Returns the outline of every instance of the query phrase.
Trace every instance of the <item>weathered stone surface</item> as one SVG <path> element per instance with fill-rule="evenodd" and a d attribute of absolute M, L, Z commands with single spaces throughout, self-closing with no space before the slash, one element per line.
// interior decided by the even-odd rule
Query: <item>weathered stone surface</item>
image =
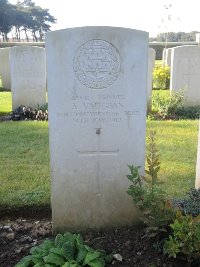
<path fill-rule="evenodd" d="M 66 229 L 95 228 L 118 225 L 131 224 L 135 218 L 135 210 L 131 199 L 126 192 L 130 182 L 126 177 L 129 171 L 126 164 L 132 164 L 141 166 L 141 174 L 144 170 L 146 122 L 148 46 L 148 34 L 140 31 L 122 28 L 104 27 L 83 27 L 57 31 L 46 34 L 47 70 L 49 117 L 52 185 L 52 202 L 53 224 L 54 231 L 65 231 Z"/>
<path fill-rule="evenodd" d="M 168 49 L 164 49 L 163 54 L 163 61 L 162 64 L 164 68 L 166 66 L 171 67 L 171 58 L 172 48 L 166 48 Z"/>
<path fill-rule="evenodd" d="M 21 105 L 33 108 L 38 108 L 38 106 L 43 106 L 46 102 L 46 80 L 45 57 L 45 52 L 44 48 L 35 47 L 31 46 L 22 46 L 20 47 L 14 47 L 10 48 L 10 63 L 11 73 L 12 107 L 13 110 Z"/>
<path fill-rule="evenodd" d="M 2 85 L 4 89 L 11 90 L 11 84 L 10 71 L 9 56 L 9 52 L 10 48 L 1 48 L 0 51 L 0 74 L 2 81 Z"/>
<path fill-rule="evenodd" d="M 152 101 L 152 89 L 153 69 L 155 65 L 155 59 L 156 53 L 155 49 L 151 48 L 149 48 L 148 61 L 148 75 L 147 84 L 148 82 L 147 87 L 147 111 L 149 112 L 151 111 Z"/>
<path fill-rule="evenodd" d="M 184 46 L 178 47 L 172 49 L 172 55 L 171 60 L 172 58 L 170 81 L 170 90 L 176 90 L 174 91 L 184 90 L 184 106 L 196 105 L 200 105 L 200 91 L 199 87 L 200 81 L 200 46 L 188 46 Z"/>

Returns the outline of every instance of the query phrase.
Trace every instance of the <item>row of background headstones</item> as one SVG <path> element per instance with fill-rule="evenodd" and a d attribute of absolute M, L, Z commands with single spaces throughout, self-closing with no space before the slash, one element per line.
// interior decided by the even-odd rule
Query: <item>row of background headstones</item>
<path fill-rule="evenodd" d="M 35 108 L 42 105 L 46 103 L 46 81 L 45 58 L 45 50 L 46 49 L 32 46 L 16 46 L 18 47 L 6 48 L 0 48 L 0 74 L 2 78 L 3 88 L 12 91 L 12 108 L 13 110 L 21 105 L 26 105 L 24 106 Z M 152 80 L 152 71 L 154 66 L 155 60 L 155 51 L 153 48 L 149 48 L 148 73 L 148 80 L 147 92 L 148 96 L 147 105 L 147 109 L 149 112 L 151 108 Z"/>
<path fill-rule="evenodd" d="M 170 66 L 170 92 L 183 90 L 184 100 L 184 106 L 191 106 L 200 105 L 200 46 L 188 45 L 178 47 L 165 49 L 163 52 L 163 66 Z"/>
<path fill-rule="evenodd" d="M 13 109 L 21 105 L 33 107 L 37 107 L 46 103 L 46 84 L 45 49 L 31 46 L 23 46 L 19 47 L 5 48 L 0 49 L 0 74 L 2 77 L 4 89 L 12 89 Z M 200 92 L 199 88 L 200 74 L 200 46 L 183 46 L 165 49 L 163 52 L 163 66 L 167 65 L 171 68 L 170 81 L 170 91 L 177 91 L 183 89 L 184 91 L 184 105 L 199 105 L 200 101 Z M 149 47 L 148 74 L 147 99 L 147 110 L 151 111 L 152 77 L 152 72 L 155 60 L 155 50 Z M 9 56 L 10 60 L 11 64 L 9 64 Z"/>

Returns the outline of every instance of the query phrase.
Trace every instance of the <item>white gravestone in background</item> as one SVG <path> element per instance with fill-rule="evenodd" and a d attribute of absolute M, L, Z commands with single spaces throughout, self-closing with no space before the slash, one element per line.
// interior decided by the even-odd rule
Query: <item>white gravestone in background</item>
<path fill-rule="evenodd" d="M 168 48 L 163 51 L 165 51 L 164 54 L 165 55 L 162 63 L 163 67 L 167 67 L 165 66 L 171 67 L 171 58 L 172 48 Z"/>
<path fill-rule="evenodd" d="M 11 79 L 12 101 L 12 108 L 14 109 L 21 105 L 24 105 L 28 107 L 36 108 L 46 103 L 46 77 L 45 54 L 45 50 L 46 49 L 32 46 L 20 46 L 10 48 L 10 57 Z"/>
<path fill-rule="evenodd" d="M 200 105 L 200 46 L 188 46 L 184 46 L 178 47 L 172 49 L 170 82 L 170 90 L 178 91 L 182 89 L 184 90 L 184 106 L 196 105 Z"/>
<path fill-rule="evenodd" d="M 109 226 L 131 224 L 135 218 L 135 210 L 131 199 L 126 192 L 130 184 L 126 176 L 129 172 L 127 164 L 133 164 L 141 167 L 141 173 L 144 173 L 146 120 L 146 108 L 148 44 L 148 33 L 140 31 L 122 28 L 104 27 L 83 27 L 57 31 L 46 34 L 47 72 L 49 115 L 50 145 L 52 185 L 52 205 L 53 227 L 54 231 L 65 231 L 66 229 L 95 228 Z"/>
<path fill-rule="evenodd" d="M 2 85 L 4 89 L 12 90 L 11 89 L 11 84 L 10 71 L 9 56 L 9 52 L 10 48 L 1 48 L 0 51 L 0 74 L 2 81 Z"/>
<path fill-rule="evenodd" d="M 151 48 L 149 48 L 148 53 L 149 51 L 148 58 L 148 71 L 147 88 L 147 111 L 149 112 L 151 111 L 152 101 L 152 85 L 153 73 L 153 69 L 155 65 L 155 59 L 156 53 L 155 49 Z"/>
<path fill-rule="evenodd" d="M 164 67 L 165 66 L 166 58 L 166 50 L 168 49 L 164 48 L 162 54 L 162 66 Z"/>

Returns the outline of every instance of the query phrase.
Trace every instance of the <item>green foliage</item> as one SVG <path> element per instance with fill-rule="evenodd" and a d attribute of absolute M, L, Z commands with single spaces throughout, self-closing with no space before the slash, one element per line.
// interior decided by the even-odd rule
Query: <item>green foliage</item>
<path fill-rule="evenodd" d="M 9 114 L 12 110 L 12 106 L 11 93 L 9 92 L 0 92 L 0 116 L 4 116 Z"/>
<path fill-rule="evenodd" d="M 185 214 L 189 214 L 195 217 L 199 215 L 200 215 L 200 189 L 197 189 L 193 188 L 187 193 L 187 197 L 177 199 L 174 199 L 174 206 L 176 206 Z"/>
<path fill-rule="evenodd" d="M 146 174 L 150 176 L 150 179 L 146 180 L 148 182 L 150 181 L 152 187 L 157 184 L 159 183 L 158 178 L 158 173 L 160 169 L 160 165 L 159 156 L 158 150 L 156 144 L 156 131 L 150 131 L 148 138 L 149 144 L 147 148 L 147 154 L 146 158 L 148 166 L 149 167 L 145 170 Z"/>
<path fill-rule="evenodd" d="M 199 119 L 200 113 L 200 106 L 190 106 L 186 107 L 180 106 L 182 107 L 177 107 L 174 112 L 174 115 L 181 119 Z"/>
<path fill-rule="evenodd" d="M 156 65 L 153 71 L 153 88 L 160 89 L 169 89 L 170 79 L 170 68 L 167 66 L 164 67 Z"/>
<path fill-rule="evenodd" d="M 160 168 L 159 156 L 157 147 L 155 142 L 156 136 L 155 131 L 151 131 L 149 137 L 149 146 L 148 150 L 147 159 L 148 167 L 146 171 L 149 177 L 140 176 L 139 171 L 140 167 L 136 167 L 132 165 L 128 165 L 131 174 L 127 175 L 127 177 L 132 183 L 128 188 L 127 192 L 132 198 L 135 205 L 143 214 L 143 220 L 150 228 L 154 232 L 162 229 L 163 230 L 166 224 L 173 218 L 174 214 L 171 204 L 168 200 L 165 193 L 159 186 L 160 182 L 158 178 L 158 172 Z M 151 234 L 154 235 L 155 233 Z"/>
<path fill-rule="evenodd" d="M 172 230 L 172 234 L 169 236 L 168 240 L 165 241 L 163 249 L 164 254 L 166 254 L 170 257 L 184 256 L 186 260 L 190 263 L 195 260 L 200 258 L 200 216 L 194 218 L 190 215 L 182 215 L 181 212 L 177 212 L 176 217 L 174 221 L 170 226 Z"/>
<path fill-rule="evenodd" d="M 78 235 L 74 234 L 68 232 L 63 235 L 59 234 L 56 236 L 55 240 L 45 240 L 40 246 L 34 247 L 30 250 L 31 255 L 25 257 L 14 267 L 29 267 L 33 266 L 38 267 L 43 266 L 50 267 L 50 266 L 54 267 L 58 266 L 67 267 L 79 267 L 83 266 L 90 267 L 104 267 L 107 262 L 112 262 L 112 254 L 106 255 L 105 251 L 101 250 L 95 250 L 85 244 L 82 238 L 78 233 Z"/>
<path fill-rule="evenodd" d="M 156 94 L 154 98 L 153 99 L 153 103 L 155 111 L 156 114 L 163 119 L 168 118 L 166 117 L 171 117 L 175 116 L 176 112 L 177 109 L 183 106 L 183 90 L 181 90 L 177 92 L 173 91 L 172 90 L 171 95 L 163 97 L 159 94 Z"/>

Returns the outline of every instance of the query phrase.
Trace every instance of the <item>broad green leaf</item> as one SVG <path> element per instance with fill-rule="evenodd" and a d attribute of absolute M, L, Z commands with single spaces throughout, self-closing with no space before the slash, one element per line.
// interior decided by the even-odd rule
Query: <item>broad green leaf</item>
<path fill-rule="evenodd" d="M 64 243 L 68 241 L 70 241 L 74 243 L 75 243 L 76 237 L 76 235 L 69 232 L 67 232 L 63 235 L 64 239 Z"/>
<path fill-rule="evenodd" d="M 59 234 L 58 234 L 55 239 L 55 246 L 61 248 L 64 243 L 64 239 L 63 235 Z"/>
<path fill-rule="evenodd" d="M 65 242 L 62 247 L 63 250 L 63 254 L 65 258 L 69 261 L 70 261 L 74 260 L 76 252 L 76 248 L 74 243 L 70 241 L 66 242 Z"/>
<path fill-rule="evenodd" d="M 90 247 L 86 245 L 84 245 L 85 249 L 89 252 L 93 252 L 95 250 Z"/>
<path fill-rule="evenodd" d="M 17 267 L 26 267 L 31 266 L 32 262 L 33 264 L 32 260 L 32 256 L 28 255 L 30 256 L 26 256 L 20 260 L 20 262 L 16 265 L 14 266 Z"/>
<path fill-rule="evenodd" d="M 78 248 L 80 248 L 78 247 L 84 245 L 84 241 L 80 234 L 78 234 L 76 238 L 77 249 Z"/>
<path fill-rule="evenodd" d="M 95 259 L 87 264 L 89 265 L 87 266 L 94 267 L 104 267 L 105 266 L 105 262 L 102 258 L 99 258 Z"/>
<path fill-rule="evenodd" d="M 46 263 L 54 264 L 59 266 L 64 264 L 65 262 L 64 258 L 57 254 L 52 253 L 51 252 L 48 256 L 44 257 L 45 264 Z"/>
<path fill-rule="evenodd" d="M 82 246 L 80 246 L 76 257 L 76 261 L 81 264 L 84 260 L 88 252 L 84 246 L 83 244 Z"/>
<path fill-rule="evenodd" d="M 32 261 L 36 264 L 43 264 L 44 266 L 44 261 L 42 256 L 39 254 L 35 255 L 32 256 Z"/>
<path fill-rule="evenodd" d="M 88 252 L 84 260 L 83 265 L 87 265 L 87 264 L 95 259 L 100 257 L 101 255 L 101 253 L 97 251 L 91 251 L 93 252 Z"/>
<path fill-rule="evenodd" d="M 51 252 L 62 256 L 63 254 L 63 249 L 59 247 L 55 248 L 51 248 L 50 251 Z"/>
<path fill-rule="evenodd" d="M 82 266 L 77 263 L 78 262 L 73 261 L 72 263 L 71 261 L 69 267 L 80 267 Z"/>

